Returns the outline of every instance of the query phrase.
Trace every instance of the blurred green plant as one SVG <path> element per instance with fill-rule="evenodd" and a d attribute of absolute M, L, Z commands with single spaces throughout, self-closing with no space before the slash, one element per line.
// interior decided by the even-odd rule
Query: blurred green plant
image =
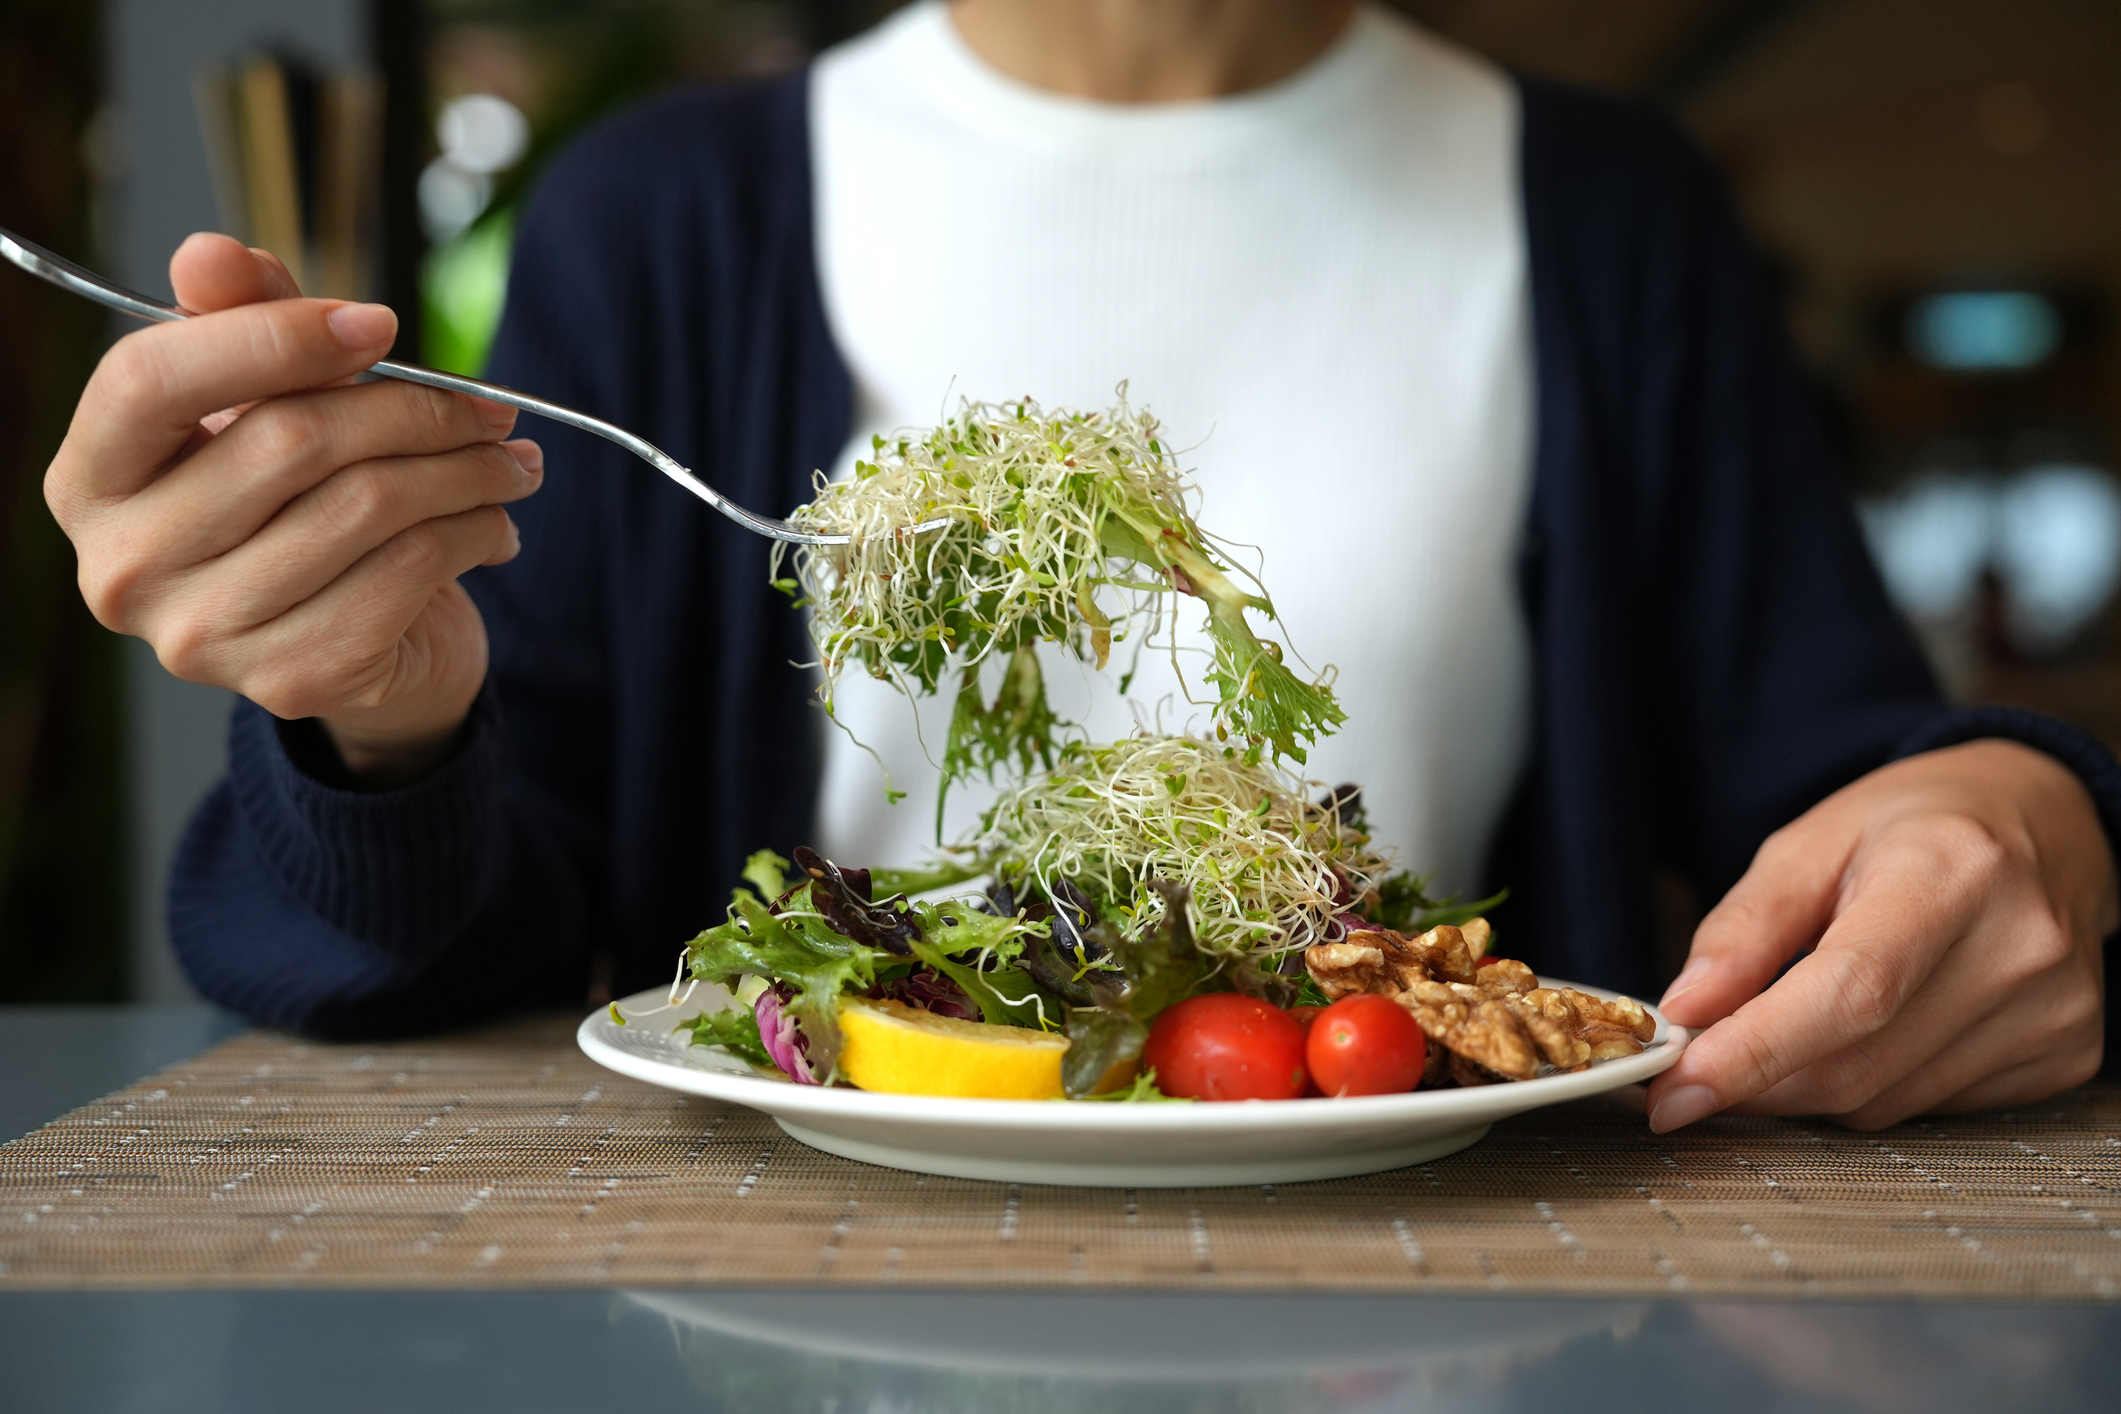
<path fill-rule="evenodd" d="M 482 374 L 503 311 L 515 223 L 512 207 L 488 214 L 457 237 L 429 249 L 422 266 L 422 335 L 425 361 L 433 367 L 470 376 Z"/>

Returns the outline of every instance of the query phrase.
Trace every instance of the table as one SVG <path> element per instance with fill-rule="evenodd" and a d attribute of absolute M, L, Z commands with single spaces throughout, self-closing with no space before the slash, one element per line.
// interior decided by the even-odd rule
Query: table
<path fill-rule="evenodd" d="M 2107 1409 L 2121 1385 L 2121 1310 L 2109 1305 L 1243 1294 L 804 1289 L 9 1292 L 0 1273 L 0 1405 L 27 1410 L 506 1410 L 513 1414 L 625 1406 L 742 1411 L 1155 1411 L 1630 1410 L 1677 1405 L 1724 1411 Z M 0 1008 L 0 1119 L 10 1133 L 66 1111 L 239 1029 L 213 1012 L 141 1008 Z"/>

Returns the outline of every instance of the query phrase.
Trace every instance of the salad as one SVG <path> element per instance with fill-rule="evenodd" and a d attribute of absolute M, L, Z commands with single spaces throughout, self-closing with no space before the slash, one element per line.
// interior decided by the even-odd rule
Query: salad
<path fill-rule="evenodd" d="M 724 921 L 689 943 L 683 967 L 692 980 L 728 987 L 734 1004 L 688 1022 L 695 1042 L 719 1046 L 798 1083 L 998 1098 L 1290 1098 L 1522 1080 L 1639 1050 L 1654 1026 L 1640 1005 L 1541 987 L 1524 964 L 1491 956 L 1485 911 L 1501 900 L 1439 902 L 1369 847 L 1358 791 L 1349 786 L 1317 795 L 1278 769 L 1195 739 L 1139 737 L 1120 744 L 1063 747 L 1054 770 L 1009 790 L 983 818 L 979 838 L 958 854 L 919 871 L 848 868 L 806 849 L 754 855 Z"/>
<path fill-rule="evenodd" d="M 1285 768 L 1345 720 L 1326 673 L 1302 679 L 1246 616 L 1274 614 L 1262 586 L 1242 589 L 1189 508 L 1191 494 L 1152 416 L 1126 402 L 1104 413 L 971 403 L 933 432 L 877 441 L 846 482 L 820 484 L 796 523 L 849 536 L 847 544 L 798 548 L 785 588 L 810 610 L 825 707 L 850 663 L 916 696 L 956 690 L 937 799 L 972 772 L 1014 776 L 971 836 L 922 869 L 891 869 L 828 859 L 807 848 L 752 855 L 725 919 L 686 945 L 678 979 L 726 987 L 731 1003 L 686 1022 L 695 1043 L 719 1047 L 793 1083 L 933 1095 L 1123 1101 L 1281 1099 L 1519 1081 L 1640 1050 L 1655 1028 L 1641 1004 L 1542 987 L 1526 965 L 1494 956 L 1487 912 L 1503 899 L 1437 900 L 1372 843 L 1356 786 L 1327 790 Z M 1099 670 L 1130 636 L 1138 655 L 1178 594 L 1204 602 L 1212 651 L 1211 737 L 1142 735 L 1111 744 L 1085 741 L 1048 706 L 1035 645 L 1055 641 Z"/>

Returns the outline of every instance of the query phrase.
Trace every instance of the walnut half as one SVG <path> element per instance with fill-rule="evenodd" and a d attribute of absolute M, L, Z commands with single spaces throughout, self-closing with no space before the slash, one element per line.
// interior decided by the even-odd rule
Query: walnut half
<path fill-rule="evenodd" d="M 1398 982 L 1396 972 L 1388 969 L 1382 948 L 1365 943 L 1348 942 L 1311 944 L 1304 952 L 1305 969 L 1323 993 L 1331 1000 L 1368 991 L 1389 995 L 1405 989 Z M 1351 937 L 1370 937 L 1366 934 L 1352 934 Z"/>
<path fill-rule="evenodd" d="M 1440 925 L 1412 940 L 1411 945 L 1420 953 L 1431 976 L 1450 982 L 1469 984 L 1475 980 L 1477 970 L 1475 956 L 1461 929 L 1451 925 Z"/>
<path fill-rule="evenodd" d="M 1501 959 L 1478 966 L 1474 984 L 1485 994 L 1500 999 L 1513 994 L 1522 995 L 1536 989 L 1539 985 L 1536 976 L 1526 964 L 1512 959 Z"/>
<path fill-rule="evenodd" d="M 1485 997 L 1469 986 L 1424 980 L 1396 998 L 1410 1012 L 1431 1042 L 1508 1079 L 1528 1079 L 1537 1073 L 1539 1057 L 1533 1041 L 1505 1003 Z"/>

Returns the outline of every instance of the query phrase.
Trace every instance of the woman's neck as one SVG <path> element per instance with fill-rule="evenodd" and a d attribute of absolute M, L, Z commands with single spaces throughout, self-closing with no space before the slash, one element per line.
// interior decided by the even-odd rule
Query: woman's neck
<path fill-rule="evenodd" d="M 967 43 L 988 64 L 1020 82 L 1057 93 L 1111 103 L 1166 103 L 1210 99 L 1264 87 L 1297 72 L 1326 50 L 1344 30 L 1354 10 L 1353 0 L 953 0 L 950 14 Z"/>

